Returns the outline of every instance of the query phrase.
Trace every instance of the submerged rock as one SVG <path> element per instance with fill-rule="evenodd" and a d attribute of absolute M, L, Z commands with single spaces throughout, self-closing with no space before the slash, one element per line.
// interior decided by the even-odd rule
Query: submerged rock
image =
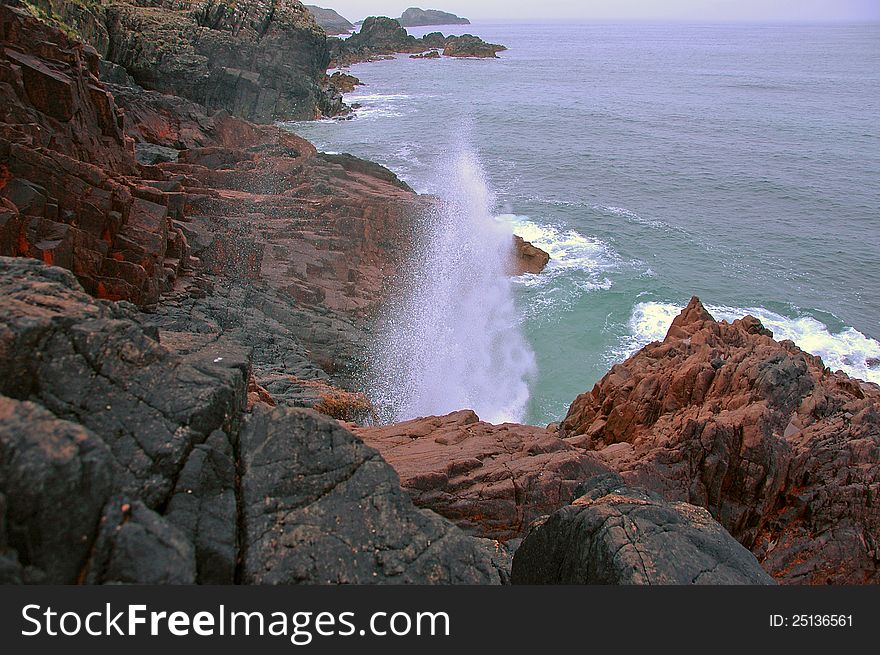
<path fill-rule="evenodd" d="M 596 478 L 579 490 L 581 495 L 569 505 L 535 525 L 514 554 L 511 576 L 513 584 L 716 585 L 756 585 L 773 584 L 773 580 L 760 566 L 754 556 L 727 533 L 704 509 L 680 502 L 666 502 L 655 495 L 625 486 L 620 476 L 609 475 Z"/>

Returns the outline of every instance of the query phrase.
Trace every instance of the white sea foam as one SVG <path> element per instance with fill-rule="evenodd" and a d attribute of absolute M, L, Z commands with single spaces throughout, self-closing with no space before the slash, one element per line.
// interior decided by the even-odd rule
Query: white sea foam
<path fill-rule="evenodd" d="M 811 316 L 787 317 L 761 307 L 740 308 L 726 306 L 706 305 L 707 310 L 717 319 L 731 321 L 749 314 L 758 318 L 774 335 L 777 340 L 789 339 L 805 351 L 821 356 L 826 366 L 834 370 L 842 370 L 851 376 L 880 384 L 880 366 L 870 366 L 869 362 L 880 358 L 880 342 L 868 337 L 852 327 L 846 327 L 838 332 L 833 332 L 822 322 Z M 618 349 L 612 355 L 612 359 L 620 361 L 651 341 L 662 340 L 673 320 L 684 307 L 672 303 L 656 302 L 641 302 L 635 306 L 629 324 L 629 334 Z"/>
<path fill-rule="evenodd" d="M 487 422 L 523 421 L 529 397 L 529 384 L 535 373 L 535 356 L 523 335 L 507 269 L 512 232 L 508 222 L 495 219 L 489 212 L 494 203 L 478 161 L 472 154 L 465 152 L 452 158 L 437 177 L 438 209 L 422 223 L 415 257 L 405 276 L 405 286 L 397 301 L 392 303 L 379 330 L 380 335 L 373 359 L 375 374 L 370 392 L 384 419 L 396 421 L 472 407 Z"/>
<path fill-rule="evenodd" d="M 598 205 L 593 205 L 592 208 L 600 212 L 623 218 L 630 221 L 643 225 L 660 229 L 668 229 L 669 225 L 661 220 L 649 219 L 643 217 L 635 212 L 625 208 L 616 206 Z"/>
<path fill-rule="evenodd" d="M 605 242 L 595 238 L 585 236 L 572 229 L 564 230 L 551 225 L 541 225 L 533 221 L 529 217 L 510 214 L 505 214 L 497 217 L 510 223 L 514 233 L 548 253 L 551 259 L 545 272 L 538 276 L 525 276 L 525 283 L 540 284 L 555 272 L 576 269 L 588 273 L 597 278 L 595 281 L 604 287 L 607 281 L 598 279 L 601 275 L 619 264 L 619 258 Z"/>
<path fill-rule="evenodd" d="M 345 96 L 347 104 L 357 103 L 361 105 L 355 112 L 355 117 L 359 119 L 396 118 L 405 115 L 410 109 L 411 96 L 404 94 L 386 94 L 365 92 L 361 93 L 356 92 Z"/>

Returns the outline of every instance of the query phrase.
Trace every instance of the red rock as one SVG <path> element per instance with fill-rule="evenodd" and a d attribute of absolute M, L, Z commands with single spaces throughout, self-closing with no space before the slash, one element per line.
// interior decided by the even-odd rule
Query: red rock
<path fill-rule="evenodd" d="M 544 428 L 511 424 L 494 425 L 483 422 L 471 410 L 462 410 L 443 417 L 429 417 L 381 427 L 348 427 L 365 442 L 378 450 L 400 475 L 402 485 L 410 494 L 416 504 L 439 513 L 469 532 L 478 536 L 504 540 L 521 536 L 532 520 L 568 504 L 578 483 L 609 470 L 593 456 L 571 446 Z"/>
<path fill-rule="evenodd" d="M 534 274 L 541 273 L 549 262 L 550 258 L 549 254 L 519 236 L 514 235 L 514 251 L 515 255 L 513 265 L 513 275 L 520 275 L 529 273 Z"/>
<path fill-rule="evenodd" d="M 593 452 L 630 484 L 656 491 L 671 499 L 706 507 L 727 530 L 758 557 L 765 569 L 781 582 L 817 584 L 880 583 L 879 531 L 880 510 L 874 500 L 880 488 L 880 387 L 829 371 L 819 358 L 805 353 L 788 341 L 776 342 L 758 320 L 750 316 L 732 323 L 716 322 L 695 297 L 673 324 L 664 341 L 652 343 L 622 364 L 616 365 L 591 391 L 576 398 L 559 430 L 567 442 Z"/>

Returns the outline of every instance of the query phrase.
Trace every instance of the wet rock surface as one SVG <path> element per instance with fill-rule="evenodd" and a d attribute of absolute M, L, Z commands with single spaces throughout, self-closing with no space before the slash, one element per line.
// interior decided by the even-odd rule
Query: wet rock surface
<path fill-rule="evenodd" d="M 514 247 L 515 255 L 512 266 L 512 271 L 513 275 L 534 274 L 541 273 L 545 268 L 550 260 L 549 254 L 521 237 L 514 235 Z"/>

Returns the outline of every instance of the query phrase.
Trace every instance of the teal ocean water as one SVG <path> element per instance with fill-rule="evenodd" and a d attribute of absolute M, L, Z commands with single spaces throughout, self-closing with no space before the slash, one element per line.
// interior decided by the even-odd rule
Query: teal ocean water
<path fill-rule="evenodd" d="M 487 379 L 457 394 L 443 377 L 451 371 L 438 364 L 426 402 L 389 398 L 395 385 L 377 380 L 380 401 L 397 407 L 392 417 L 454 409 L 455 402 L 467 402 L 490 420 L 512 418 L 538 424 L 560 419 L 575 396 L 590 388 L 612 365 L 652 339 L 661 338 L 678 310 L 696 293 L 718 318 L 732 319 L 747 313 L 758 315 L 775 334 L 823 357 L 828 366 L 880 384 L 880 25 L 474 24 L 468 31 L 510 47 L 497 61 L 415 60 L 405 57 L 354 66 L 351 71 L 366 84 L 346 99 L 363 105 L 353 120 L 289 124 L 323 150 L 355 154 L 387 165 L 418 190 L 447 198 L 447 212 L 426 232 L 420 253 L 430 276 L 447 282 L 469 266 L 430 255 L 451 250 L 450 234 L 460 241 L 495 238 L 468 226 L 496 220 L 551 253 L 548 271 L 507 284 L 469 274 L 446 285 L 422 279 L 392 322 L 434 300 L 439 306 L 422 325 L 408 324 L 389 340 L 410 338 L 415 345 L 398 351 L 396 379 L 408 365 L 426 367 L 419 343 L 493 370 Z M 475 300 L 465 308 L 448 302 L 463 290 Z M 471 375 L 466 366 L 453 371 L 458 377 Z M 473 261 L 492 258 L 476 249 Z"/>

